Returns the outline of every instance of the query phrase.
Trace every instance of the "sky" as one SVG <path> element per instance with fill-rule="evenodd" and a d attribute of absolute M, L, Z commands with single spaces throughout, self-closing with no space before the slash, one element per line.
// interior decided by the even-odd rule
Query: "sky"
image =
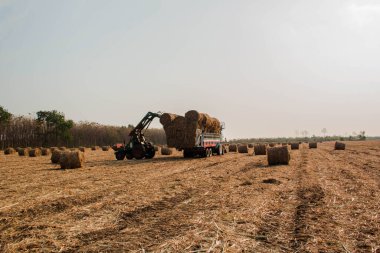
<path fill-rule="evenodd" d="M 380 0 L 286 0 L 180 0 L 98 1 L 70 0 L 22 1 L 0 0 L 0 105 L 17 115 L 33 114 L 40 110 L 58 110 L 74 121 L 91 121 L 109 125 L 137 124 L 149 110 L 182 114 L 192 109 L 207 113 L 226 123 L 224 134 L 228 138 L 294 136 L 305 129 L 310 134 L 322 135 L 321 130 L 326 127 L 328 134 L 349 134 L 365 130 L 367 134 L 380 136 Z M 157 119 L 152 126 L 161 127 Z"/>

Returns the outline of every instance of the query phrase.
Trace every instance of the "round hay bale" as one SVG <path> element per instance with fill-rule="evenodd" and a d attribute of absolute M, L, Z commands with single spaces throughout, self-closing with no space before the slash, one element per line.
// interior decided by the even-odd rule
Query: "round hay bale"
<path fill-rule="evenodd" d="M 29 152 L 30 148 L 20 148 L 18 152 L 19 156 L 29 156 Z"/>
<path fill-rule="evenodd" d="M 51 161 L 54 165 L 55 164 L 59 163 L 62 151 L 56 149 L 56 150 L 53 151 L 51 157 Z"/>
<path fill-rule="evenodd" d="M 238 148 L 238 153 L 248 153 L 248 146 L 246 145 L 239 145 Z"/>
<path fill-rule="evenodd" d="M 271 147 L 275 147 L 275 144 L 273 143 L 269 143 L 270 148 Z"/>
<path fill-rule="evenodd" d="M 102 146 L 102 151 L 109 151 L 110 147 L 111 146 Z"/>
<path fill-rule="evenodd" d="M 98 146 L 93 146 L 92 145 L 91 150 L 96 151 L 98 148 Z"/>
<path fill-rule="evenodd" d="M 257 155 L 266 155 L 266 145 L 264 144 L 258 144 L 254 146 L 254 154 Z"/>
<path fill-rule="evenodd" d="M 161 150 L 161 155 L 171 155 L 172 153 L 172 149 L 164 147 L 162 147 Z"/>
<path fill-rule="evenodd" d="M 291 143 L 290 147 L 291 145 L 291 150 L 298 150 L 299 148 L 299 143 Z"/>
<path fill-rule="evenodd" d="M 335 142 L 335 150 L 345 150 L 346 144 L 341 142 Z"/>
<path fill-rule="evenodd" d="M 13 154 L 17 151 L 14 149 L 15 148 L 9 147 L 4 150 L 4 154 L 7 155 Z"/>
<path fill-rule="evenodd" d="M 248 148 L 253 148 L 254 146 L 254 144 L 250 143 L 249 145 L 248 143 Z"/>
<path fill-rule="evenodd" d="M 42 156 L 46 156 L 51 154 L 51 150 L 48 148 L 42 148 L 41 150 L 41 154 Z"/>
<path fill-rule="evenodd" d="M 68 150 L 73 151 L 77 151 L 77 149 L 75 148 L 71 148 Z"/>
<path fill-rule="evenodd" d="M 175 114 L 165 113 L 160 117 L 160 123 L 164 126 L 171 124 L 175 119 L 175 118 L 179 116 Z"/>
<path fill-rule="evenodd" d="M 317 142 L 310 142 L 309 144 L 309 148 L 312 149 L 316 149 L 317 147 Z"/>
<path fill-rule="evenodd" d="M 229 152 L 237 152 L 237 145 L 235 144 L 230 144 L 229 147 Z"/>
<path fill-rule="evenodd" d="M 267 149 L 267 154 L 268 164 L 271 165 L 279 165 L 283 164 L 284 165 L 288 165 L 290 160 L 290 155 L 287 147 L 283 146 L 279 147 L 272 147 Z"/>
<path fill-rule="evenodd" d="M 69 169 L 80 168 L 83 166 L 84 160 L 84 153 L 79 151 L 64 151 L 66 152 L 62 152 L 61 155 L 59 162 L 61 169 Z"/>
<path fill-rule="evenodd" d="M 79 147 L 79 151 L 84 152 L 85 152 L 85 147 Z"/>
<path fill-rule="evenodd" d="M 65 151 L 66 149 L 67 148 L 63 146 L 58 148 L 58 149 L 62 151 Z"/>
<path fill-rule="evenodd" d="M 37 148 L 29 150 L 29 156 L 32 157 L 36 157 L 41 156 L 41 149 Z"/>

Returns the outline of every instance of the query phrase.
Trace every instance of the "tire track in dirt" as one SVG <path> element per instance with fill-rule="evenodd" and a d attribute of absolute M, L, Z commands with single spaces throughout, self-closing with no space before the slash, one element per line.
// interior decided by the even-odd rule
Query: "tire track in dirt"
<path fill-rule="evenodd" d="M 293 251 L 298 252 L 311 252 L 315 251 L 322 252 L 343 252 L 340 247 L 338 238 L 334 234 L 335 227 L 326 227 L 325 224 L 334 224 L 333 219 L 326 209 L 325 200 L 325 189 L 322 188 L 319 181 L 318 173 L 317 173 L 320 168 L 317 157 L 315 157 L 317 152 L 316 150 L 309 150 L 306 148 L 301 148 L 301 161 L 297 175 L 297 185 L 298 183 L 297 196 L 298 204 L 295 209 L 294 218 L 294 223 L 293 238 L 291 243 Z M 318 243 L 318 241 L 322 241 L 325 243 Z M 311 165 L 309 159 L 311 159 L 312 164 Z"/>

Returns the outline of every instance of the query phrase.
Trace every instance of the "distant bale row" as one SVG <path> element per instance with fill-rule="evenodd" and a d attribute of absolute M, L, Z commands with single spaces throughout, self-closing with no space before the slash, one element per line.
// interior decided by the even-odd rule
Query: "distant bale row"
<path fill-rule="evenodd" d="M 17 151 L 13 148 L 7 148 L 4 150 L 4 154 L 7 155 L 13 154 Z"/>
<path fill-rule="evenodd" d="M 248 153 L 248 146 L 246 145 L 238 145 L 238 153 Z"/>
<path fill-rule="evenodd" d="M 299 148 L 299 143 L 291 143 L 290 145 L 292 150 L 298 150 Z"/>

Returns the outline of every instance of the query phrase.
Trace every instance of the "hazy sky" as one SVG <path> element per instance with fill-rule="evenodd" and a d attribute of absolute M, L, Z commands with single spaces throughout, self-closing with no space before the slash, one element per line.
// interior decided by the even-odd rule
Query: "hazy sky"
<path fill-rule="evenodd" d="M 0 104 L 15 114 L 34 113 L 39 110 L 57 109 L 76 121 L 85 120 L 117 125 L 136 124 L 147 111 L 162 111 L 183 114 L 188 110 L 195 109 L 217 117 L 226 123 L 226 138 L 274 136 L 295 136 L 295 130 L 307 130 L 311 134 L 321 134 L 321 129 L 325 127 L 329 134 L 344 134 L 365 129 L 369 135 L 380 135 L 380 1 L 320 0 L 244 0 L 191 0 L 79 1 L 8 1 L 0 0 Z M 157 119 L 154 126 L 160 126 Z"/>

